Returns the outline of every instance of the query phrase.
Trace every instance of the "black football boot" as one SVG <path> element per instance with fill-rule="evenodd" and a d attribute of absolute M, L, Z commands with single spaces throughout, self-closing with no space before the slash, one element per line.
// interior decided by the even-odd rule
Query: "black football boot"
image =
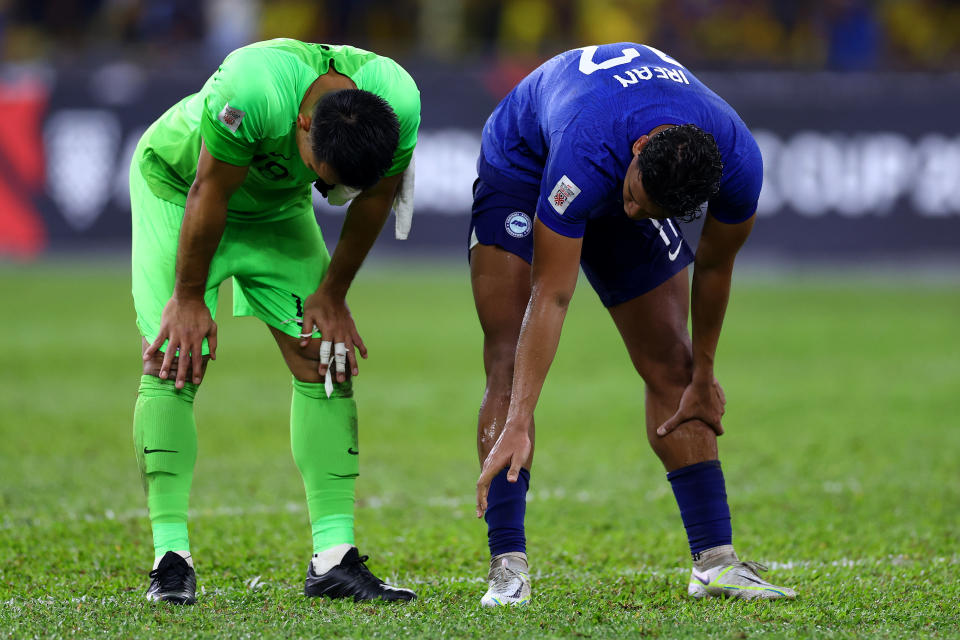
<path fill-rule="evenodd" d="M 331 598 L 344 598 L 351 597 L 356 601 L 381 599 L 385 601 L 409 601 L 415 599 L 416 595 L 413 591 L 390 586 L 372 574 L 365 564 L 369 556 L 361 556 L 355 547 L 349 550 L 338 564 L 322 575 L 317 575 L 314 570 L 313 561 L 309 563 L 304 590 L 305 595 L 311 597 L 323 596 Z"/>
<path fill-rule="evenodd" d="M 168 602 L 183 605 L 193 605 L 196 601 L 196 578 L 194 569 L 178 554 L 169 550 L 161 559 L 156 569 L 150 572 L 151 583 L 146 593 L 147 600 Z"/>

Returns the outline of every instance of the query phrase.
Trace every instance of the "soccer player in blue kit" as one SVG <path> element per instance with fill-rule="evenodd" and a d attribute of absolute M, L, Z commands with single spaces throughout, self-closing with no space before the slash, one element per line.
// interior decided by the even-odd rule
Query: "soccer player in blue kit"
<path fill-rule="evenodd" d="M 484 126 L 469 241 L 473 292 L 484 336 L 486 387 L 478 418 L 478 451 L 483 469 L 477 484 L 477 516 L 486 515 L 491 561 L 484 606 L 527 603 L 531 597 L 523 524 L 534 444 L 534 409 L 558 345 L 562 324 L 581 266 L 621 334 L 635 368 L 646 384 L 646 427 L 649 443 L 665 466 L 688 537 L 693 566 L 687 593 L 695 597 L 794 598 L 795 592 L 760 578 L 761 564 L 740 560 L 733 549 L 730 514 L 715 438 L 723 433 L 724 393 L 714 374 L 714 358 L 728 299 L 735 256 L 751 232 L 762 182 L 762 159 L 757 145 L 738 113 L 674 59 L 653 47 L 632 43 L 617 43 L 568 51 L 553 58 L 527 76 L 499 104 Z M 695 255 L 674 220 L 695 218 L 706 202 L 706 219 Z M 692 294 L 686 269 L 693 262 Z M 692 340 L 686 324 L 691 308 Z"/>

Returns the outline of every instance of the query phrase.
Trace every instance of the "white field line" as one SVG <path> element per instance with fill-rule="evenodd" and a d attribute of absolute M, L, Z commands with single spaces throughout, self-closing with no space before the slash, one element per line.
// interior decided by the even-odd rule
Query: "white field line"
<path fill-rule="evenodd" d="M 609 572 L 571 571 L 553 572 L 531 571 L 531 582 L 547 581 L 555 579 L 574 580 L 595 579 L 599 577 L 651 577 L 655 578 L 676 577 L 687 573 L 690 569 L 682 567 L 659 568 L 642 565 L 637 567 L 628 567 Z M 837 569 L 852 570 L 867 567 L 903 566 L 922 562 L 907 559 L 902 556 L 888 556 L 880 558 L 844 558 L 830 562 L 799 560 L 767 563 L 771 570 L 789 571 L 799 569 L 820 571 Z M 254 575 L 245 580 L 243 587 L 232 585 L 219 587 L 200 585 L 200 596 L 240 596 L 256 591 L 274 592 L 301 591 L 299 577 L 291 576 L 289 581 L 275 582 L 263 580 L 261 575 Z M 13 598 L 0 602 L 2 606 L 14 608 L 39 605 L 55 605 L 62 608 L 67 603 L 73 606 L 82 604 L 97 605 L 115 604 L 129 602 L 131 598 L 119 598 L 115 596 L 100 598 L 85 595 L 64 600 L 50 596 L 34 598 Z M 482 585 L 487 580 L 479 571 L 476 575 L 444 576 L 392 575 L 386 580 L 392 584 L 402 585 L 438 586 L 468 583 Z M 938 557 L 921 561 L 937 566 L 960 565 L 960 554 L 947 557 Z M 136 594 L 131 597 L 136 600 L 142 596 Z"/>
<path fill-rule="evenodd" d="M 119 511 L 108 509 L 96 512 L 65 511 L 54 516 L 47 514 L 33 516 L 29 513 L 3 514 L 0 518 L 0 531 L 9 530 L 43 528 L 66 522 L 86 522 L 127 521 L 147 518 L 147 509 L 143 507 Z M 358 497 L 357 509 L 380 509 L 394 505 L 452 509 L 451 517 L 464 517 L 473 515 L 474 499 L 473 495 L 453 496 L 426 496 L 371 495 Z M 190 518 L 207 518 L 306 513 L 305 502 L 248 504 L 242 506 L 190 507 Z M 530 490 L 527 495 L 527 502 L 558 502 L 588 504 L 602 504 L 623 500 L 622 492 L 594 492 L 583 490 L 572 492 L 559 487 L 551 489 Z M 633 499 L 649 502 L 656 502 L 669 496 L 670 488 L 665 482 L 643 493 L 641 497 L 634 494 Z M 829 487 L 826 482 L 823 489 L 828 493 L 837 493 L 836 487 Z"/>
<path fill-rule="evenodd" d="M 79 521 L 86 522 L 127 521 L 148 518 L 146 507 L 119 511 L 108 509 L 102 512 L 74 512 L 66 511 L 54 517 L 46 515 L 35 517 L 25 514 L 14 516 L 5 515 L 0 523 L 0 531 L 5 530 L 40 528 L 51 526 L 65 522 Z M 463 510 L 463 515 L 472 515 L 474 503 L 473 496 L 456 497 L 452 496 L 397 497 L 385 495 L 381 496 L 361 496 L 357 503 L 358 509 L 380 509 L 395 504 L 410 505 Z M 273 504 L 262 503 L 239 506 L 224 506 L 209 508 L 190 508 L 189 518 L 240 517 L 250 515 L 271 515 L 289 513 L 306 513 L 306 505 L 302 502 L 286 502 Z M 562 489 L 528 491 L 527 502 L 546 501 L 560 501 L 584 503 L 596 503 L 620 498 L 615 494 L 597 494 L 586 491 L 579 491 L 571 494 Z M 645 497 L 649 501 L 658 500 L 667 494 L 667 487 L 649 491 Z"/>

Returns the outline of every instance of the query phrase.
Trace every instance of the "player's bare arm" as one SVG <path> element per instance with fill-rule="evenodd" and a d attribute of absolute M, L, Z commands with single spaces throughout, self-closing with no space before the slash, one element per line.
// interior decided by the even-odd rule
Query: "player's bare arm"
<path fill-rule="evenodd" d="M 311 326 L 321 333 L 324 341 L 334 344 L 344 344 L 348 364 L 353 377 L 359 373 L 355 349 L 363 358 L 367 358 L 367 350 L 358 332 L 345 300 L 348 289 L 379 234 L 389 214 L 391 206 L 401 183 L 402 174 L 381 178 L 375 185 L 360 193 L 352 202 L 348 208 L 341 234 L 326 274 L 315 293 L 304 300 L 303 321 L 303 333 L 309 337 Z M 321 378 L 325 377 L 331 361 L 321 357 L 318 371 Z M 346 378 L 346 369 L 338 366 L 336 370 L 336 381 L 343 382 Z M 311 344 L 309 338 L 304 338 L 300 343 L 302 348 L 306 348 Z"/>
<path fill-rule="evenodd" d="M 728 300 L 735 257 L 751 232 L 756 216 L 736 224 L 725 224 L 707 214 L 694 262 L 691 301 L 693 367 L 692 380 L 683 393 L 677 412 L 657 429 L 658 436 L 665 436 L 685 422 L 696 419 L 706 423 L 720 436 L 724 433 L 721 420 L 724 413 L 725 395 L 714 375 L 714 359 Z"/>
<path fill-rule="evenodd" d="M 200 384 L 203 372 L 202 344 L 204 337 L 208 340 L 210 357 L 215 359 L 217 328 L 204 299 L 210 264 L 224 231 L 229 198 L 246 178 L 248 167 L 235 166 L 216 159 L 201 144 L 196 177 L 187 196 L 184 216 L 179 238 L 174 293 L 163 310 L 158 337 L 144 350 L 143 359 L 150 362 L 165 341 L 169 340 L 159 371 L 159 378 L 167 379 L 171 368 L 176 362 L 176 388 L 182 389 L 186 381 L 188 370 L 192 372 L 192 383 Z"/>
<path fill-rule="evenodd" d="M 520 469 L 530 453 L 529 427 L 546 377 L 556 353 L 566 312 L 576 286 L 583 238 L 569 238 L 552 231 L 537 219 L 534 228 L 534 259 L 532 265 L 532 280 L 531 295 L 518 341 L 510 406 L 504 429 L 485 461 L 477 486 L 477 517 L 481 517 L 487 508 L 487 495 L 491 481 L 504 467 L 509 466 L 507 481 L 516 482 Z"/>

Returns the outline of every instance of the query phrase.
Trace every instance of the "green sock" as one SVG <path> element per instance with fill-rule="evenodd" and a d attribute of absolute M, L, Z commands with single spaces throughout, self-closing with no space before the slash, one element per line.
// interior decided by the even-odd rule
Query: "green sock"
<path fill-rule="evenodd" d="M 333 395 L 327 399 L 323 383 L 306 383 L 294 379 L 291 409 L 291 445 L 293 456 L 303 478 L 312 531 L 314 554 L 340 544 L 354 544 L 354 496 L 355 480 L 359 473 L 357 427 L 357 412 L 350 381 L 335 385 Z"/>
<path fill-rule="evenodd" d="M 198 386 L 190 383 L 177 392 L 174 380 L 162 380 L 154 376 L 144 375 L 141 380 L 134 416 L 134 441 L 138 462 L 146 493 L 154 541 L 155 557 L 159 558 L 168 551 L 189 551 L 187 524 L 189 496 L 197 453 L 197 435 L 193 412 L 193 402 Z"/>

